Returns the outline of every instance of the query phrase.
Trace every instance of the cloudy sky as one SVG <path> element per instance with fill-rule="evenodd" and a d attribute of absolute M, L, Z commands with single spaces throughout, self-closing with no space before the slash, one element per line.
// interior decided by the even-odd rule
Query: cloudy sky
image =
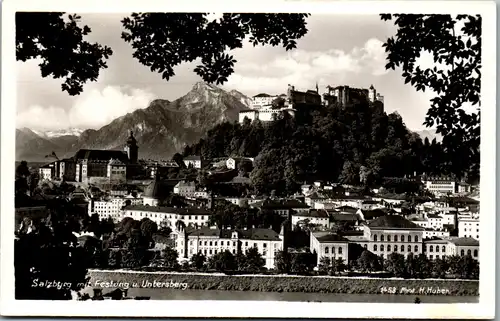
<path fill-rule="evenodd" d="M 248 44 L 233 53 L 237 61 L 234 73 L 223 87 L 227 89 L 236 89 L 249 96 L 263 92 L 272 93 L 285 93 L 287 84 L 294 84 L 297 90 L 313 89 L 317 81 L 322 92 L 327 85 L 345 85 L 367 88 L 372 84 L 385 98 L 385 108 L 387 112 L 397 111 L 401 114 L 408 127 L 414 130 L 420 130 L 429 104 L 429 94 L 424 94 L 405 84 L 399 70 L 385 71 L 385 54 L 381 44 L 396 31 L 389 22 L 381 21 L 378 15 L 324 15 L 309 16 L 307 35 L 298 41 L 297 49 L 288 52 L 282 47 L 254 47 Z M 130 45 L 120 38 L 122 27 L 120 21 L 124 14 L 82 14 L 82 22 L 91 27 L 92 31 L 87 40 L 110 46 L 114 52 L 108 62 L 109 68 L 101 72 L 98 81 L 86 84 L 81 95 L 72 97 L 60 90 L 61 81 L 41 77 L 36 61 L 17 63 L 18 96 L 17 111 L 17 127 L 27 127 L 37 130 L 52 130 L 71 128 L 100 128 L 116 118 L 139 108 L 145 108 L 152 99 L 159 98 L 173 100 L 187 93 L 197 81 L 201 80 L 193 71 L 195 64 L 183 64 L 175 69 L 176 75 L 167 82 L 134 59 Z"/>

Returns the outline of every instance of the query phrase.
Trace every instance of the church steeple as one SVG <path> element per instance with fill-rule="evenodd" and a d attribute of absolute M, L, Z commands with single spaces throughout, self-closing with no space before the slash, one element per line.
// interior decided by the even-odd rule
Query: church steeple
<path fill-rule="evenodd" d="M 125 150 L 127 153 L 129 160 L 129 162 L 133 164 L 137 163 L 138 159 L 138 149 L 137 142 L 134 136 L 133 135 L 133 131 L 130 131 L 130 135 L 127 140 Z"/>

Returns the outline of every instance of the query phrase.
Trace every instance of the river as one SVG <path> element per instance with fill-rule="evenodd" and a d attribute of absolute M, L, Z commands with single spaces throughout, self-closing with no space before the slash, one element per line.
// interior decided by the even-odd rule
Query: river
<path fill-rule="evenodd" d="M 267 292 L 245 291 L 196 290 L 181 290 L 150 288 L 133 288 L 128 290 L 128 296 L 147 296 L 154 300 L 221 300 L 252 301 L 262 301 L 321 302 L 345 302 L 378 303 L 413 303 L 416 295 L 365 294 L 353 294 L 319 293 L 287 292 Z M 433 295 L 418 295 L 422 303 L 479 303 L 479 296 L 455 296 Z M 92 288 L 87 288 L 83 291 L 92 295 Z M 104 293 L 110 292 L 113 289 L 104 289 Z"/>

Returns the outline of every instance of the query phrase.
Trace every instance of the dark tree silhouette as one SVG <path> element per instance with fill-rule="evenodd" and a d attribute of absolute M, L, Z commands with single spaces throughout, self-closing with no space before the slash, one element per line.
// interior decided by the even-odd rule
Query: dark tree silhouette
<path fill-rule="evenodd" d="M 110 48 L 96 43 L 92 44 L 82 39 L 92 31 L 87 25 L 82 27 L 78 24 L 80 17 L 76 15 L 68 15 L 58 12 L 16 12 L 16 57 L 18 61 L 26 61 L 32 59 L 41 59 L 40 68 L 42 77 L 65 78 L 61 89 L 72 95 L 79 95 L 83 90 L 83 85 L 88 81 L 97 81 L 100 69 L 107 68 L 106 60 L 113 53 Z M 66 16 L 68 21 L 65 21 Z"/>
<path fill-rule="evenodd" d="M 437 133 L 443 134 L 443 145 L 447 150 L 451 167 L 457 175 L 461 174 L 470 167 L 476 167 L 479 161 L 480 125 L 481 50 L 482 20 L 479 15 L 458 15 L 454 17 L 450 15 L 388 14 L 381 14 L 381 20 L 393 21 L 397 29 L 396 35 L 388 39 L 384 45 L 387 53 L 387 69 L 394 69 L 400 66 L 406 83 L 410 83 L 419 91 L 431 90 L 435 92 L 435 97 L 430 100 L 431 104 L 424 124 L 429 127 L 436 125 Z M 431 53 L 435 63 L 434 67 L 422 69 L 415 63 L 423 51 Z M 476 106 L 476 112 L 468 113 L 462 108 L 468 105 Z M 460 30 L 456 30 L 458 24 L 464 24 Z"/>
<path fill-rule="evenodd" d="M 168 80 L 175 75 L 173 68 L 182 63 L 201 59 L 201 63 L 194 70 L 205 82 L 223 84 L 233 72 L 233 67 L 236 61 L 230 53 L 234 49 L 241 48 L 246 38 L 254 45 L 282 45 L 287 51 L 296 47 L 296 40 L 307 34 L 306 21 L 307 14 L 273 14 L 225 13 L 219 21 L 209 21 L 206 13 L 133 13 L 122 20 L 124 31 L 121 37 L 134 48 L 133 57 L 153 71 L 161 73 L 163 78 Z M 83 39 L 92 31 L 88 26 L 79 26 L 79 16 L 56 12 L 16 12 L 16 52 L 17 60 L 26 61 L 30 59 L 41 58 L 40 69 L 43 77 L 64 78 L 62 90 L 76 96 L 82 92 L 84 84 L 88 81 L 96 81 L 100 70 L 107 67 L 106 61 L 112 53 L 111 48 L 96 43 L 92 44 Z"/>

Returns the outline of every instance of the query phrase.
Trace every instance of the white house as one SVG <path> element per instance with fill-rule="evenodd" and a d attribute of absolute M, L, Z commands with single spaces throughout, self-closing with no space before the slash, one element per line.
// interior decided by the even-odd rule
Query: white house
<path fill-rule="evenodd" d="M 436 195 L 440 195 L 455 194 L 457 190 L 457 184 L 454 180 L 441 178 L 439 179 L 431 179 L 433 178 L 423 181 L 424 184 L 427 190 L 435 194 Z"/>
<path fill-rule="evenodd" d="M 202 167 L 202 163 L 201 158 L 200 156 L 186 156 L 188 157 L 184 157 L 183 161 L 187 168 L 192 166 L 194 168 L 199 169 Z"/>
<path fill-rule="evenodd" d="M 116 197 L 106 200 L 91 200 L 88 204 L 88 214 L 91 215 L 95 213 L 99 215 L 100 220 L 111 218 L 115 221 L 119 221 L 122 217 L 121 210 L 127 203 L 128 200 L 131 205 L 143 205 L 143 199 L 138 197 L 134 197 L 130 195 L 123 197 Z"/>
<path fill-rule="evenodd" d="M 229 169 L 237 169 L 239 163 L 244 162 L 248 162 L 249 164 L 253 164 L 253 158 L 243 157 L 229 157 L 226 161 L 226 167 Z"/>
<path fill-rule="evenodd" d="M 307 222 L 311 224 L 322 226 L 326 228 L 329 227 L 329 216 L 326 210 L 310 210 L 308 211 L 304 211 L 292 214 L 292 225 L 297 225 L 301 222 Z"/>
<path fill-rule="evenodd" d="M 310 232 L 310 250 L 317 253 L 317 264 L 318 266 L 322 257 L 329 257 L 332 261 L 340 258 L 344 260 L 344 264 L 348 264 L 348 245 L 349 241 L 345 238 L 336 234 L 332 234 L 328 232 Z"/>
<path fill-rule="evenodd" d="M 205 227 L 194 231 L 187 235 L 180 233 L 176 241 L 176 248 L 179 254 L 180 259 L 190 259 L 194 254 L 201 253 L 207 257 L 210 257 L 218 253 L 228 250 L 233 254 L 237 254 L 239 250 L 244 253 L 250 248 L 255 247 L 264 259 L 266 268 L 275 268 L 275 257 L 278 251 L 283 250 L 283 241 L 282 236 L 270 229 L 262 229 L 258 228 L 248 229 L 220 229 L 213 227 Z"/>
<path fill-rule="evenodd" d="M 182 221 L 187 226 L 199 227 L 208 225 L 212 213 L 207 210 L 199 208 L 178 208 L 170 207 L 148 206 L 131 206 L 124 209 L 124 217 L 130 217 L 136 220 L 140 220 L 147 218 L 153 221 L 159 225 L 164 224 L 174 229 L 177 221 Z"/>
<path fill-rule="evenodd" d="M 479 240 L 480 236 L 479 224 L 479 218 L 467 217 L 458 217 L 458 236 L 461 237 L 466 237 L 473 238 L 477 240 Z"/>

